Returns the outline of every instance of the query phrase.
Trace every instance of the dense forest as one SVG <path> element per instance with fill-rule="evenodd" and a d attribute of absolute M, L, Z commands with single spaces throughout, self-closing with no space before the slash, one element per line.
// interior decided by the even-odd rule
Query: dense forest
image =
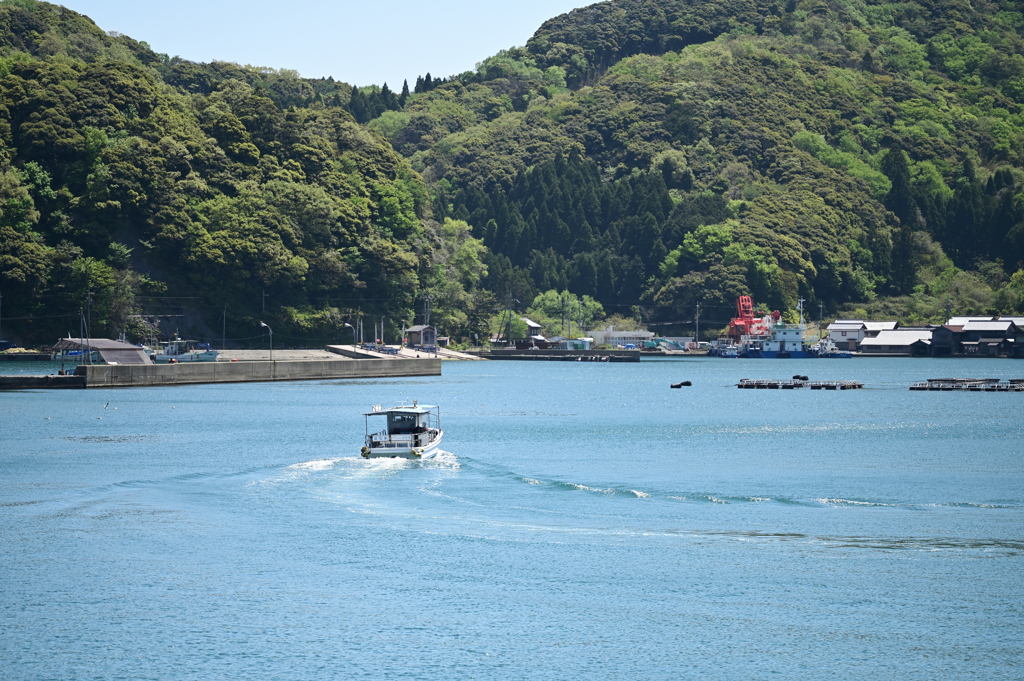
<path fill-rule="evenodd" d="M 142 337 L 179 330 L 193 337 L 258 343 L 260 319 L 273 325 L 282 345 L 342 339 L 359 316 L 385 317 L 388 338 L 421 316 L 427 303 L 443 333 L 465 341 L 486 337 L 502 307 L 509 304 L 559 331 L 569 300 L 589 326 L 609 314 L 614 322 L 656 324 L 668 334 L 690 332 L 698 302 L 712 334 L 741 293 L 792 316 L 801 297 L 812 311 L 934 322 L 946 313 L 1024 313 L 1024 17 L 1012 2 L 812 0 L 614 0 L 579 9 L 546 22 L 525 46 L 501 51 L 468 72 L 435 79 L 429 73 L 397 88 L 300 77 L 296 72 L 219 62 L 200 64 L 154 52 L 146 43 L 103 30 L 73 10 L 34 0 L 2 0 L 0 8 L 0 285 L 3 337 L 42 344 L 78 330 L 85 309 L 93 335 Z"/>

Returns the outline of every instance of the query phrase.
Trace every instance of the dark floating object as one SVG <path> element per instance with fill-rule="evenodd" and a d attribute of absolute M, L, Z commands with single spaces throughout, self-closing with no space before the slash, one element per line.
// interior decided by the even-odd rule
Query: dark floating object
<path fill-rule="evenodd" d="M 683 381 L 683 382 L 672 384 L 671 383 L 670 388 L 674 389 L 678 389 L 682 387 L 688 387 L 692 386 L 691 381 Z"/>

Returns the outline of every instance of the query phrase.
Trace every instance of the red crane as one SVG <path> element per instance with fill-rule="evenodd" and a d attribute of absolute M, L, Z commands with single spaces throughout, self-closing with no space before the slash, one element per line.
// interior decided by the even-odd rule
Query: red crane
<path fill-rule="evenodd" d="M 730 321 L 728 335 L 731 339 L 737 342 L 745 335 L 767 335 L 768 327 L 765 317 L 755 317 L 751 296 L 739 296 L 737 303 L 737 316 Z M 777 310 L 770 315 L 776 322 L 781 316 Z"/>

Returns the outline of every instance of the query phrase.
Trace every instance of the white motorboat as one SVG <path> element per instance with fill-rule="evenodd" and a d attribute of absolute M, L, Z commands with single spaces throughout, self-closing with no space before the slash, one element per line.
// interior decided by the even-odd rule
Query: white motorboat
<path fill-rule="evenodd" d="M 397 457 L 412 459 L 429 458 L 436 456 L 443 434 L 440 426 L 439 407 L 434 405 L 419 405 L 415 400 L 412 406 L 405 405 L 385 409 L 376 404 L 371 412 L 364 414 L 366 422 L 366 437 L 361 453 L 364 458 Z M 371 433 L 369 427 L 369 417 L 386 416 L 385 429 Z"/>

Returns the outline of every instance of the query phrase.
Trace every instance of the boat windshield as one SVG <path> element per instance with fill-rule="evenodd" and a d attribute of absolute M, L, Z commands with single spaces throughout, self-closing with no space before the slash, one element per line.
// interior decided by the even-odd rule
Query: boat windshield
<path fill-rule="evenodd" d="M 387 414 L 388 424 L 388 432 L 391 434 L 405 434 L 412 433 L 416 430 L 417 424 L 417 417 L 415 414 L 393 413 Z"/>

